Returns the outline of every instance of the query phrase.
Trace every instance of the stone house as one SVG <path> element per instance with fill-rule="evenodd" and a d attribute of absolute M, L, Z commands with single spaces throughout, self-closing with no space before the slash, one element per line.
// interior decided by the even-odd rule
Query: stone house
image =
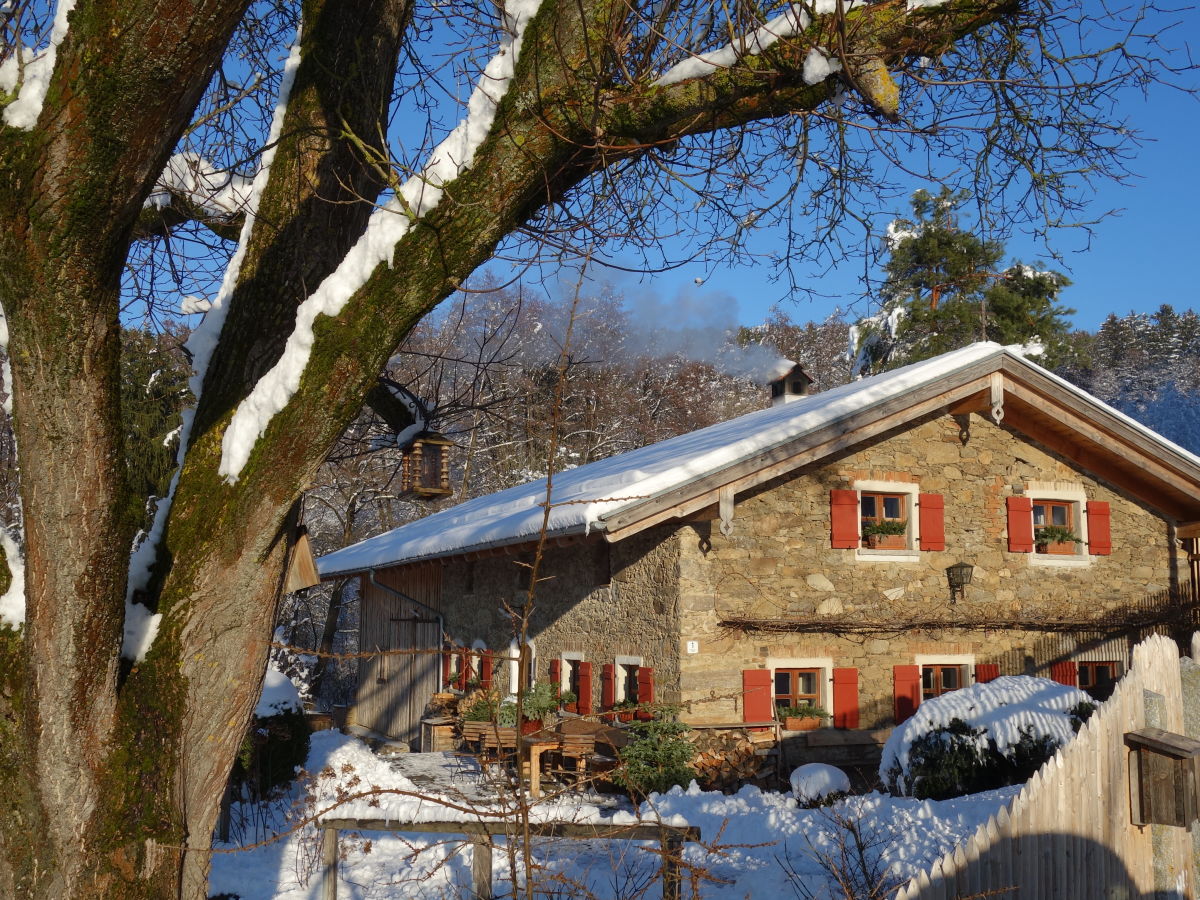
<path fill-rule="evenodd" d="M 684 721 L 708 726 L 769 721 L 778 709 L 807 699 L 833 713 L 829 726 L 804 738 L 810 748 L 872 742 L 931 696 L 1003 674 L 1039 674 L 1101 693 L 1127 664 L 1130 643 L 1147 629 L 1190 624 L 1200 552 L 1200 459 L 1014 353 L 994 344 L 979 344 L 901 369 L 778 405 L 718 425 L 555 475 L 535 591 L 529 601 L 529 582 L 545 512 L 545 480 L 473 500 L 326 556 L 318 564 L 323 577 L 362 576 L 362 650 L 402 650 L 365 661 L 361 671 L 354 720 L 409 740 L 432 692 L 474 678 L 507 690 L 518 676 L 513 621 L 530 601 L 528 675 L 575 691 L 577 712 L 597 713 L 625 700 L 680 703 Z M 946 570 L 958 562 L 970 565 L 970 583 L 952 592 Z M 1058 526 L 1057 540 L 1038 542 L 1045 526 Z"/>

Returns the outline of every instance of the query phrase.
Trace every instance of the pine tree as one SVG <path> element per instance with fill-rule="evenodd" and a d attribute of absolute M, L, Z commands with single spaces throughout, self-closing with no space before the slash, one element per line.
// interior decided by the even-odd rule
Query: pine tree
<path fill-rule="evenodd" d="M 893 221 L 888 230 L 890 257 L 884 267 L 886 278 L 881 290 L 882 312 L 856 324 L 851 336 L 858 372 L 881 371 L 924 359 L 982 340 L 1025 345 L 1036 360 L 1050 366 L 1059 365 L 1069 353 L 1067 322 L 1062 317 L 1075 311 L 1054 304 L 1058 294 L 1070 281 L 1060 273 L 1035 269 L 1017 262 L 1003 269 L 1004 245 L 998 241 L 985 239 L 961 227 L 958 212 L 968 195 L 943 189 L 936 195 L 920 190 L 912 198 L 913 218 Z"/>

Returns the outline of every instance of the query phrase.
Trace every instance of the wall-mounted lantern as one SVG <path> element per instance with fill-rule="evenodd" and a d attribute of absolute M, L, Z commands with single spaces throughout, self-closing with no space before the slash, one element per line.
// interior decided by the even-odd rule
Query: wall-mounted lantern
<path fill-rule="evenodd" d="M 957 599 L 965 599 L 965 589 L 972 581 L 974 565 L 963 562 L 959 562 L 948 567 L 946 571 L 950 592 L 950 603 L 955 603 Z"/>
<path fill-rule="evenodd" d="M 1146 727 L 1125 734 L 1125 743 L 1130 749 L 1130 805 L 1132 823 L 1138 825 L 1154 824 L 1178 826 L 1189 829 L 1200 814 L 1198 799 L 1198 778 L 1200 754 L 1200 741 L 1153 727 Z"/>
<path fill-rule="evenodd" d="M 449 448 L 454 445 L 448 438 L 435 432 L 422 432 L 415 437 L 402 453 L 399 496 L 407 498 L 430 499 L 451 495 L 449 469 Z"/>

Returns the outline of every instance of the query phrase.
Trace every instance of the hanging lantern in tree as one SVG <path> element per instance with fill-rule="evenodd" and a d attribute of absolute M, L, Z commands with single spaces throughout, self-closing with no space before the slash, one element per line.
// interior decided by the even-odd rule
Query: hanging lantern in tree
<path fill-rule="evenodd" d="M 402 453 L 400 480 L 400 496 L 405 498 L 430 499 L 447 496 L 452 493 L 449 475 L 449 450 L 453 442 L 437 432 L 422 432 L 415 437 Z"/>

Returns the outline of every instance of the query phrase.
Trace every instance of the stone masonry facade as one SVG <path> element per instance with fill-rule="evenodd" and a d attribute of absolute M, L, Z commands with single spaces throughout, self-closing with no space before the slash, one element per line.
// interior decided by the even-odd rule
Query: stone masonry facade
<path fill-rule="evenodd" d="M 579 654 L 593 666 L 593 708 L 600 706 L 600 667 L 621 657 L 638 657 L 655 672 L 656 695 L 659 700 L 677 700 L 679 673 L 677 646 L 680 629 L 679 605 L 678 542 L 672 527 L 651 529 L 611 546 L 597 536 L 563 546 L 549 545 L 542 560 L 528 636 L 535 649 L 535 678 L 548 679 L 550 662 L 565 653 Z M 472 561 L 455 558 L 448 561 L 443 572 L 442 597 L 446 628 L 456 644 L 469 647 L 478 639 L 491 650 L 505 652 L 514 636 L 513 618 L 505 610 L 505 602 L 514 607 L 526 601 L 529 555 L 489 557 Z M 508 666 L 496 665 L 496 686 L 508 691 Z"/>
<path fill-rule="evenodd" d="M 1126 606 L 1187 576 L 1170 524 L 1152 509 L 1003 424 L 972 414 L 966 444 L 953 417 L 941 414 L 914 423 L 810 467 L 786 474 L 737 497 L 732 534 L 726 539 L 712 520 L 660 525 L 609 546 L 597 537 L 546 549 L 529 635 L 536 649 L 536 678 L 547 678 L 550 660 L 574 653 L 593 664 L 593 705 L 600 709 L 600 666 L 621 657 L 639 657 L 655 670 L 656 700 L 683 704 L 685 721 L 708 724 L 742 722 L 742 671 L 747 669 L 807 665 L 857 669 L 860 729 L 882 729 L 894 724 L 893 667 L 941 661 L 961 666 L 967 684 L 978 664 L 996 664 L 1001 674 L 1049 674 L 1049 665 L 1093 648 L 1093 658 L 1125 658 L 1124 637 L 1055 634 L 1034 628 L 987 627 L 988 623 L 1091 619 Z M 873 551 L 830 548 L 830 491 L 865 485 L 898 485 L 913 492 L 941 494 L 944 501 L 945 551 Z M 490 650 L 505 652 L 514 633 L 503 604 L 524 601 L 528 557 L 499 555 L 475 560 L 449 559 L 443 568 L 442 597 L 447 630 L 460 646 L 482 640 Z M 1081 554 L 1066 561 L 1008 550 L 1006 497 L 1074 496 L 1083 501 L 1105 501 L 1111 508 L 1112 555 Z M 720 623 L 735 618 L 806 621 L 806 633 L 732 629 Z M 965 598 L 951 608 L 945 569 L 960 560 L 975 566 Z M 861 619 L 894 623 L 894 628 L 873 634 L 855 633 L 844 624 Z M 507 666 L 496 666 L 496 686 L 508 688 Z M 822 705 L 831 708 L 830 684 L 822 686 Z M 956 628 L 945 619 L 966 619 L 972 627 Z"/>
<path fill-rule="evenodd" d="M 800 660 L 858 669 L 860 728 L 879 728 L 893 725 L 893 667 L 923 662 L 961 663 L 968 678 L 976 663 L 997 663 L 1001 674 L 1049 674 L 1050 663 L 1077 653 L 1077 640 L 1034 630 L 958 629 L 912 630 L 906 623 L 956 615 L 978 622 L 1092 618 L 1169 587 L 1186 573 L 1168 523 L 1154 511 L 1014 431 L 973 414 L 966 444 L 954 419 L 946 414 L 919 422 L 814 467 L 790 473 L 737 498 L 733 534 L 725 539 L 713 523 L 694 523 L 679 529 L 681 698 L 691 722 L 738 722 L 742 671 Z M 830 548 L 830 491 L 866 483 L 907 485 L 944 496 L 945 550 L 892 553 Z M 1111 504 L 1112 555 L 1082 555 L 1064 564 L 1007 549 L 1006 497 L 1021 493 L 1032 497 L 1057 491 Z M 829 633 L 780 633 L 722 628 L 720 623 L 731 618 L 844 622 L 858 617 L 895 622 L 894 632 L 865 635 L 832 628 Z M 976 567 L 964 599 L 951 609 L 945 568 L 961 560 Z"/>

